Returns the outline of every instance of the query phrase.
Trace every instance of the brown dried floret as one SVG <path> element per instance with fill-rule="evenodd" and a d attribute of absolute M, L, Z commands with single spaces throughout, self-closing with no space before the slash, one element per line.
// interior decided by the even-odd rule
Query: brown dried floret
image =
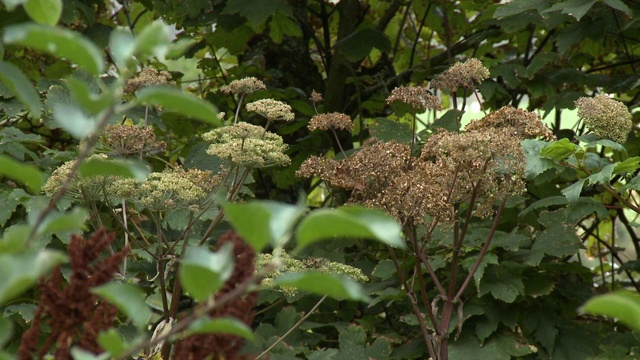
<path fill-rule="evenodd" d="M 481 119 L 470 122 L 465 129 L 469 131 L 488 129 L 500 129 L 505 128 L 510 130 L 513 135 L 523 139 L 528 139 L 542 137 L 548 140 L 553 140 L 555 137 L 552 132 L 542 121 L 539 115 L 534 112 L 530 112 L 522 109 L 517 109 L 510 106 L 505 106 L 488 114 Z"/>
<path fill-rule="evenodd" d="M 323 101 L 323 97 L 321 93 L 316 92 L 316 90 L 313 90 L 309 99 L 314 103 L 318 103 Z"/>
<path fill-rule="evenodd" d="M 351 119 L 348 115 L 341 113 L 335 112 L 331 112 L 333 113 L 319 114 L 314 116 L 311 120 L 308 125 L 308 129 L 312 131 L 319 130 L 328 130 L 332 129 L 337 130 L 339 129 L 351 131 L 353 130 L 354 125 Z"/>
<path fill-rule="evenodd" d="M 578 116 L 584 120 L 588 128 L 600 137 L 610 139 L 620 143 L 625 143 L 632 126 L 632 116 L 628 109 L 624 104 L 609 97 L 603 94 L 599 94 L 592 98 L 584 97 L 579 98 L 576 102 L 578 109 Z"/>
<path fill-rule="evenodd" d="M 132 155 L 138 155 L 150 152 L 164 150 L 166 145 L 163 141 L 157 141 L 152 126 L 145 127 L 141 127 L 118 124 L 119 125 L 107 125 L 101 135 L 99 140 L 98 151 L 109 153 L 125 157 Z"/>
<path fill-rule="evenodd" d="M 429 91 L 421 87 L 406 87 L 402 86 L 394 89 L 389 97 L 386 99 L 386 103 L 389 104 L 398 101 L 408 104 L 419 113 L 425 112 L 428 109 L 437 110 L 441 110 L 440 100 L 436 96 L 432 95 Z"/>
<path fill-rule="evenodd" d="M 478 60 L 474 58 L 471 58 L 462 63 L 457 62 L 444 72 L 436 76 L 431 82 L 430 86 L 439 89 L 451 92 L 455 92 L 459 88 L 475 88 L 475 85 L 478 84 L 490 76 L 489 70 Z"/>
<path fill-rule="evenodd" d="M 125 86 L 124 91 L 125 94 L 132 94 L 141 89 L 146 87 L 153 86 L 171 85 L 175 85 L 175 82 L 171 80 L 172 78 L 171 74 L 164 70 L 158 70 L 151 68 L 143 68 L 137 75 L 129 79 L 128 80 Z"/>
<path fill-rule="evenodd" d="M 227 85 L 221 87 L 220 90 L 224 93 L 228 95 L 235 94 L 249 94 L 259 90 L 267 89 L 266 88 L 265 84 L 261 81 L 254 77 L 247 77 L 241 79 L 235 80 Z"/>

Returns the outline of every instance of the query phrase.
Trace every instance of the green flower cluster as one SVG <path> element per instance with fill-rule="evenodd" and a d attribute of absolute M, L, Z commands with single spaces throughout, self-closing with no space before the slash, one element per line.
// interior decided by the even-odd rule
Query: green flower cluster
<path fill-rule="evenodd" d="M 81 198 L 88 201 L 94 201 L 102 199 L 104 194 L 104 187 L 109 183 L 111 178 L 103 176 L 80 177 L 76 175 L 71 182 L 66 194 L 76 198 Z M 72 160 L 64 163 L 59 167 L 53 171 L 43 187 L 44 194 L 52 196 L 60 189 L 67 179 L 77 160 Z M 89 159 L 96 158 L 103 159 L 107 159 L 107 155 L 100 154 L 90 156 Z"/>
<path fill-rule="evenodd" d="M 368 282 L 369 278 L 358 268 L 337 262 L 333 262 L 325 258 L 314 258 L 296 259 L 292 257 L 283 250 L 280 259 L 283 265 L 282 268 L 271 273 L 263 280 L 262 285 L 270 286 L 275 278 L 285 273 L 289 273 L 302 272 L 311 270 L 345 276 L 355 281 L 362 283 Z M 268 264 L 271 264 L 274 260 L 273 254 L 259 254 L 256 260 L 256 269 L 261 269 Z M 297 289 L 290 287 L 281 287 L 280 290 L 287 295 L 293 296 L 297 293 Z"/>
<path fill-rule="evenodd" d="M 276 134 L 268 132 L 263 127 L 241 122 L 237 124 L 215 129 L 202 135 L 204 140 L 212 143 L 207 150 L 207 154 L 217 156 L 227 161 L 235 166 L 239 166 L 255 168 L 261 168 L 273 166 L 285 166 L 290 164 L 290 158 L 284 153 L 288 147 L 283 141 L 282 137 Z"/>
<path fill-rule="evenodd" d="M 619 143 L 625 143 L 632 126 L 632 116 L 628 109 L 624 104 L 609 97 L 603 94 L 599 94 L 592 98 L 584 97 L 579 98 L 576 102 L 578 109 L 578 116 L 584 120 L 588 128 L 602 138 L 608 138 Z"/>

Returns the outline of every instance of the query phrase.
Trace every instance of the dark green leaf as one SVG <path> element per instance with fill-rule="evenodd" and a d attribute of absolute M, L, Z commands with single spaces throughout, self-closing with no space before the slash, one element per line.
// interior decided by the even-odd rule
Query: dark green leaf
<path fill-rule="evenodd" d="M 549 1 L 543 0 L 520 0 L 508 2 L 502 5 L 497 8 L 493 15 L 494 18 L 499 19 L 515 15 L 517 15 L 530 10 L 540 10 L 541 8 L 548 7 Z"/>
<path fill-rule="evenodd" d="M 53 267 L 64 261 L 66 258 L 64 254 L 57 251 L 45 250 L 39 251 L 31 251 L 20 253 L 0 254 L 0 287 L 0 305 L 4 304 L 9 300 L 19 295 L 36 284 L 39 278 L 49 273 Z"/>
<path fill-rule="evenodd" d="M 587 179 L 581 179 L 575 183 L 563 189 L 562 192 L 565 196 L 569 202 L 573 202 L 579 198 L 584 184 L 586 180 Z"/>
<path fill-rule="evenodd" d="M 339 341 L 340 352 L 335 356 L 330 359 L 337 360 L 374 359 L 382 360 L 383 359 L 389 359 L 391 352 L 391 345 L 387 339 L 383 337 L 379 337 L 371 344 L 367 344 L 367 335 L 362 327 L 351 325 L 340 332 Z"/>
<path fill-rule="evenodd" d="M 318 241 L 339 238 L 360 238 L 376 240 L 384 244 L 402 249 L 406 247 L 402 234 L 402 228 L 398 222 L 382 211 L 358 206 L 351 206 L 334 209 L 319 209 L 314 211 L 302 220 L 297 231 L 297 237 L 298 243 L 301 248 Z"/>
<path fill-rule="evenodd" d="M 0 61 L 0 81 L 13 92 L 16 96 L 28 109 L 32 118 L 36 119 L 41 116 L 41 105 L 38 93 L 24 73 L 19 68 L 12 64 L 4 61 Z"/>
<path fill-rule="evenodd" d="M 563 170 L 563 166 L 558 164 L 552 160 L 541 156 L 539 152 L 549 143 L 539 140 L 526 139 L 521 142 L 526 158 L 527 167 L 526 172 L 528 180 L 531 180 L 551 169 L 559 172 Z"/>
<path fill-rule="evenodd" d="M 490 293 L 495 299 L 510 303 L 514 302 L 517 296 L 524 294 L 524 286 L 521 274 L 523 270 L 523 266 L 512 262 L 505 262 L 501 264 L 489 266 L 485 271 L 481 280 L 478 295 L 481 296 Z"/>
<path fill-rule="evenodd" d="M 350 61 L 358 61 L 368 56 L 375 47 L 382 52 L 389 52 L 391 48 L 391 42 L 383 32 L 373 28 L 363 28 L 352 33 L 348 36 L 342 39 L 335 44 L 335 48 L 346 56 Z"/>
<path fill-rule="evenodd" d="M 376 266 L 372 272 L 372 275 L 381 279 L 381 280 L 385 280 L 397 275 L 397 270 L 391 260 L 386 259 L 379 262 Z"/>
<path fill-rule="evenodd" d="M 586 179 L 588 184 L 608 184 L 612 178 L 615 164 L 609 164 L 603 168 L 598 172 L 591 175 Z"/>
<path fill-rule="evenodd" d="M 4 155 L 0 155 L 0 175 L 5 176 L 25 185 L 29 191 L 35 194 L 39 193 L 44 181 L 44 176 L 37 168 L 31 165 L 20 163 Z"/>
<path fill-rule="evenodd" d="M 28 24 L 14 25 L 6 28 L 2 39 L 8 44 L 15 44 L 36 49 L 36 50 L 46 52 L 58 57 L 65 58 L 84 67 L 90 72 L 95 75 L 100 75 L 104 69 L 104 64 L 101 53 L 93 43 L 78 33 L 73 31 L 61 28 L 27 23 Z"/>
<path fill-rule="evenodd" d="M 441 128 L 451 131 L 455 132 L 459 130 L 461 122 L 462 117 L 465 112 L 455 109 L 449 109 L 445 114 L 440 117 L 430 126 L 434 129 Z"/>
<path fill-rule="evenodd" d="M 472 334 L 463 335 L 459 340 L 450 344 L 449 359 L 454 360 L 481 359 L 502 360 L 508 360 L 525 356 L 534 352 L 534 348 L 528 346 L 520 342 L 520 336 L 507 333 L 500 333 L 487 339 L 484 344 L 480 344 L 477 338 Z"/>
<path fill-rule="evenodd" d="M 615 318 L 636 331 L 640 330 L 640 297 L 637 293 L 633 293 L 628 291 L 618 291 L 614 293 L 597 296 L 591 299 L 581 308 L 583 311 L 598 315 L 604 315 Z"/>
<path fill-rule="evenodd" d="M 217 333 L 228 334 L 238 336 L 250 340 L 254 340 L 254 335 L 250 327 L 238 319 L 229 317 L 219 317 L 214 319 L 207 317 L 200 317 L 191 323 L 186 331 L 188 335 Z"/>
<path fill-rule="evenodd" d="M 232 14 L 237 13 L 246 18 L 253 29 L 258 31 L 261 30 L 268 18 L 277 12 L 282 12 L 283 14 L 290 15 L 292 10 L 285 0 L 229 0 L 223 12 L 223 13 Z"/>
<path fill-rule="evenodd" d="M 558 3 L 557 3 L 548 9 L 542 12 L 543 14 L 549 12 L 560 11 L 564 14 L 572 16 L 579 21 L 589 10 L 597 0 L 568 0 Z"/>
<path fill-rule="evenodd" d="M 308 292 L 319 295 L 325 295 L 340 300 L 354 300 L 367 302 L 369 300 L 360 284 L 350 279 L 336 275 L 313 271 L 299 273 L 289 273 L 279 276 L 273 280 L 273 285 L 293 287 L 299 290 Z"/>
<path fill-rule="evenodd" d="M 252 246 L 256 252 L 260 252 L 266 246 L 270 244 L 277 247 L 285 244 L 289 239 L 292 233 L 294 225 L 306 210 L 303 206 L 297 206 L 280 203 L 272 201 L 256 201 L 240 204 L 230 203 L 223 205 L 226 216 L 240 236 Z"/>
<path fill-rule="evenodd" d="M 194 298 L 199 301 L 204 301 L 210 298 L 225 282 L 231 276 L 234 267 L 233 250 L 231 246 L 225 245 L 217 253 L 211 253 L 205 248 L 200 247 L 188 248 L 181 265 L 179 269 L 179 274 L 181 282 L 186 291 Z"/>
<path fill-rule="evenodd" d="M 98 295 L 117 307 L 123 313 L 138 327 L 142 327 L 146 325 L 151 315 L 151 311 L 145 301 L 145 293 L 139 288 L 130 284 L 111 282 L 91 289 L 92 292 Z"/>
<path fill-rule="evenodd" d="M 6 346 L 4 346 L 11 337 L 13 333 L 13 323 L 8 319 L 4 318 L 0 318 L 0 348 L 4 348 Z"/>
<path fill-rule="evenodd" d="M 149 172 L 148 166 L 140 162 L 136 162 L 120 160 L 111 160 L 96 158 L 91 158 L 80 165 L 79 174 L 81 177 L 104 176 L 114 176 L 128 178 L 132 178 L 141 181 L 145 180 Z"/>
<path fill-rule="evenodd" d="M 210 103 L 195 96 L 175 88 L 169 87 L 148 87 L 136 93 L 137 100 L 142 104 L 162 107 L 170 111 L 176 112 L 184 116 L 194 118 L 214 126 L 221 126 L 221 122 L 218 117 L 218 112 L 215 106 Z"/>
<path fill-rule="evenodd" d="M 553 206 L 558 206 L 567 205 L 569 200 L 564 196 L 549 196 L 551 197 L 546 197 L 542 199 L 535 202 L 521 212 L 518 216 L 522 218 L 531 212 L 548 207 Z"/>
<path fill-rule="evenodd" d="M 46 25 L 56 25 L 58 22 L 62 13 L 62 0 L 28 0 L 24 5 L 25 10 L 31 19 L 38 23 Z"/>
<path fill-rule="evenodd" d="M 628 16 L 632 16 L 632 11 L 623 1 L 619 0 L 603 0 L 603 2 L 612 8 L 623 12 Z"/>
<path fill-rule="evenodd" d="M 379 140 L 387 142 L 394 140 L 399 143 L 410 144 L 412 135 L 411 127 L 406 123 L 402 123 L 386 118 L 376 118 L 370 128 L 371 134 Z"/>

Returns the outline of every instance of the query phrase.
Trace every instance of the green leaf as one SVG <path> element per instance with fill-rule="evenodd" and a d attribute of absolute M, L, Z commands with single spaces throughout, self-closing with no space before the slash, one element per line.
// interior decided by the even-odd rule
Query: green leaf
<path fill-rule="evenodd" d="M 11 158 L 4 155 L 0 155 L 0 175 L 5 176 L 25 185 L 30 192 L 35 194 L 39 193 L 44 181 L 44 175 L 34 166 L 17 162 Z"/>
<path fill-rule="evenodd" d="M 577 145 L 573 144 L 569 139 L 565 138 L 560 140 L 552 143 L 546 147 L 541 150 L 540 155 L 557 161 L 563 160 L 573 154 L 579 149 Z"/>
<path fill-rule="evenodd" d="M 136 40 L 129 30 L 124 28 L 117 28 L 112 30 L 109 37 L 109 50 L 112 58 L 119 68 L 128 69 L 132 69 L 135 65 L 133 56 L 136 44 Z"/>
<path fill-rule="evenodd" d="M 169 49 L 171 42 L 172 33 L 168 25 L 164 24 L 161 20 L 158 20 L 144 27 L 137 37 L 135 39 L 135 43 L 133 49 L 133 54 L 137 57 L 139 61 L 145 61 L 152 56 L 162 57 Z"/>
<path fill-rule="evenodd" d="M 535 202 L 518 214 L 518 217 L 523 218 L 528 214 L 533 211 L 537 211 L 544 208 L 552 206 L 558 206 L 567 205 L 568 203 L 566 196 L 549 196 Z"/>
<path fill-rule="evenodd" d="M 60 213 L 54 212 L 47 216 L 39 227 L 38 232 L 39 234 L 60 232 L 67 231 L 76 231 L 86 229 L 84 224 L 88 216 L 87 210 L 77 207 L 68 213 Z"/>
<path fill-rule="evenodd" d="M 391 48 L 391 42 L 383 32 L 373 28 L 363 28 L 352 33 L 335 44 L 335 48 L 346 56 L 351 61 L 358 61 L 368 56 L 375 47 L 382 52 L 389 52 Z"/>
<path fill-rule="evenodd" d="M 127 349 L 127 346 L 122 337 L 115 329 L 112 328 L 102 332 L 98 335 L 97 340 L 98 344 L 105 350 L 108 351 L 110 355 L 115 356 L 119 355 Z"/>
<path fill-rule="evenodd" d="M 28 109 L 32 118 L 37 120 L 41 115 L 41 105 L 38 92 L 24 73 L 19 68 L 12 64 L 4 61 L 0 61 L 0 81 L 12 91 L 16 96 Z"/>
<path fill-rule="evenodd" d="M 270 244 L 275 247 L 282 246 L 289 239 L 295 224 L 302 215 L 306 208 L 300 205 L 292 205 L 270 201 L 255 201 L 244 203 L 229 203 L 223 205 L 226 216 L 237 232 L 256 252 L 260 252 L 266 246 Z"/>
<path fill-rule="evenodd" d="M 13 322 L 8 319 L 4 318 L 0 318 L 0 348 L 4 348 L 6 343 L 11 337 L 13 333 Z"/>
<path fill-rule="evenodd" d="M 40 277 L 50 273 L 51 269 L 66 259 L 65 255 L 61 252 L 50 250 L 42 250 L 40 251 L 31 251 L 20 253 L 0 254 L 0 287 L 0 305 L 4 304 L 9 300 L 19 295 L 36 284 Z"/>
<path fill-rule="evenodd" d="M 112 104 L 112 100 L 111 94 L 98 94 L 94 92 L 86 82 L 74 77 L 70 77 L 66 81 L 70 92 L 74 100 L 85 110 L 91 114 L 96 115 Z"/>
<path fill-rule="evenodd" d="M 510 303 L 514 302 L 518 295 L 524 295 L 524 286 L 521 275 L 524 267 L 522 265 L 512 262 L 505 262 L 501 264 L 489 266 L 484 272 L 483 276 L 480 282 L 480 286 L 478 295 L 481 296 L 490 293 L 495 299 Z"/>
<path fill-rule="evenodd" d="M 254 340 L 254 335 L 250 327 L 238 319 L 229 317 L 219 317 L 214 319 L 207 317 L 200 317 L 191 323 L 186 331 L 187 335 L 218 333 L 228 334 L 238 336 L 250 340 Z"/>
<path fill-rule="evenodd" d="M 97 129 L 97 123 L 94 118 L 86 116 L 82 110 L 74 106 L 63 104 L 55 104 L 53 108 L 53 116 L 59 126 L 77 139 L 83 139 L 94 133 Z"/>
<path fill-rule="evenodd" d="M 16 252 L 23 249 L 23 247 L 27 240 L 31 232 L 31 226 L 24 224 L 17 224 L 19 225 L 14 225 L 5 229 L 2 237 L 0 240 L 0 253 L 5 253 Z"/>
<path fill-rule="evenodd" d="M 627 159 L 621 162 L 616 163 L 613 170 L 613 174 L 631 173 L 640 168 L 640 156 L 634 156 Z"/>
<path fill-rule="evenodd" d="M 632 11 L 623 1 L 619 0 L 603 0 L 603 2 L 612 8 L 623 12 L 628 16 L 632 16 Z"/>
<path fill-rule="evenodd" d="M 119 160 L 112 160 L 96 158 L 91 158 L 82 163 L 79 168 L 79 174 L 81 177 L 104 176 L 115 176 L 127 178 L 132 178 L 138 181 L 142 181 L 145 180 L 149 172 L 149 168 L 144 163 L 131 161 Z"/>
<path fill-rule="evenodd" d="M 369 300 L 360 284 L 348 278 L 326 273 L 313 271 L 308 272 L 294 273 L 289 273 L 279 276 L 273 280 L 273 285 L 293 287 L 299 290 L 319 295 L 325 295 L 339 300 L 343 299 L 368 302 Z"/>
<path fill-rule="evenodd" d="M 62 0 L 29 0 L 24 4 L 24 8 L 29 17 L 37 23 L 52 26 L 57 24 L 62 14 Z"/>
<path fill-rule="evenodd" d="M 496 19 L 500 19 L 511 16 L 517 15 L 527 11 L 534 10 L 539 10 L 543 6 L 549 3 L 545 0 L 518 0 L 506 3 L 498 7 L 492 16 Z"/>
<path fill-rule="evenodd" d="M 14 11 L 17 6 L 22 5 L 28 1 L 29 0 L 2 0 L 2 2 L 8 11 L 12 12 L 13 11 Z"/>
<path fill-rule="evenodd" d="M 365 330 L 359 326 L 352 325 L 340 331 L 339 342 L 340 353 L 330 358 L 334 360 L 372 359 L 387 359 L 391 358 L 391 345 L 386 337 L 377 337 L 372 344 L 367 344 L 367 336 Z"/>
<path fill-rule="evenodd" d="M 300 28 L 297 23 L 290 18 L 281 12 L 277 12 L 273 14 L 271 20 L 269 24 L 269 34 L 270 36 L 276 44 L 281 44 L 284 36 L 299 37 L 302 35 Z"/>
<path fill-rule="evenodd" d="M 145 301 L 145 294 L 141 289 L 133 285 L 129 284 L 111 282 L 91 289 L 91 292 L 98 295 L 115 306 L 130 319 L 132 320 L 133 324 L 140 328 L 146 325 L 151 315 L 151 311 Z"/>
<path fill-rule="evenodd" d="M 526 170 L 527 179 L 531 180 L 551 169 L 559 172 L 563 170 L 563 166 L 558 164 L 552 160 L 541 156 L 540 154 L 543 149 L 549 143 L 539 140 L 526 139 L 521 142 L 526 158 L 527 169 Z"/>
<path fill-rule="evenodd" d="M 411 143 L 412 133 L 410 126 L 406 123 L 400 123 L 391 119 L 379 117 L 375 119 L 373 123 L 370 127 L 371 134 L 379 140 L 387 142 L 394 140 L 399 143 L 409 144 Z"/>
<path fill-rule="evenodd" d="M 521 335 L 510 334 L 506 332 L 502 332 L 490 337 L 482 344 L 478 340 L 476 336 L 471 332 L 464 332 L 459 340 L 452 342 L 449 346 L 449 360 L 456 360 L 479 359 L 504 360 L 509 360 L 523 357 L 534 352 L 534 348 L 520 342 Z"/>
<path fill-rule="evenodd" d="M 464 115 L 464 111 L 459 110 L 455 109 L 450 109 L 443 115 L 438 118 L 434 122 L 431 126 L 432 129 L 442 128 L 446 130 L 455 132 L 459 130 L 461 122 L 462 116 Z"/>
<path fill-rule="evenodd" d="M 221 126 L 222 124 L 217 115 L 218 111 L 215 106 L 210 103 L 195 96 L 175 88 L 169 87 L 147 87 L 137 93 L 137 101 L 143 104 L 148 105 L 159 106 L 171 111 L 176 112 L 184 116 L 191 117 L 215 126 Z"/>
<path fill-rule="evenodd" d="M 588 184 L 608 184 L 612 178 L 614 169 L 616 165 L 614 164 L 609 164 L 596 173 L 592 174 L 586 178 Z"/>
<path fill-rule="evenodd" d="M 58 57 L 65 58 L 85 68 L 94 75 L 100 75 L 104 70 L 104 64 L 101 52 L 93 43 L 78 33 L 73 31 L 61 28 L 28 23 L 6 27 L 3 37 L 4 42 L 8 44 L 14 44 L 33 48 L 39 51 L 45 52 Z"/>
<path fill-rule="evenodd" d="M 557 3 L 548 9 L 542 12 L 543 14 L 549 12 L 560 11 L 565 14 L 572 16 L 579 21 L 589 10 L 593 6 L 597 0 L 568 0 L 558 3 Z"/>
<path fill-rule="evenodd" d="M 627 291 L 618 291 L 613 293 L 597 296 L 590 299 L 580 310 L 597 315 L 603 315 L 615 318 L 636 331 L 640 331 L 640 295 Z"/>
<path fill-rule="evenodd" d="M 277 12 L 281 12 L 289 16 L 292 12 L 291 7 L 287 4 L 286 0 L 229 0 L 223 12 L 225 14 L 232 14 L 237 13 L 246 18 L 253 29 L 258 31 L 262 29 L 267 19 Z"/>
<path fill-rule="evenodd" d="M 386 259 L 381 261 L 377 264 L 372 272 L 372 275 L 381 279 L 381 280 L 385 280 L 397 275 L 397 271 L 396 268 L 391 260 Z"/>
<path fill-rule="evenodd" d="M 579 198 L 584 184 L 586 180 L 587 179 L 581 179 L 575 183 L 565 188 L 561 191 L 564 196 L 565 194 L 565 196 L 569 202 L 573 202 Z"/>
<path fill-rule="evenodd" d="M 106 360 L 111 358 L 111 355 L 108 353 L 104 353 L 99 355 L 95 355 L 91 352 L 80 348 L 77 346 L 73 346 L 70 350 L 71 357 L 75 360 Z"/>
<path fill-rule="evenodd" d="M 233 250 L 231 245 L 225 245 L 217 253 L 211 253 L 206 249 L 201 247 L 193 248 L 188 248 L 179 270 L 180 279 L 186 291 L 195 299 L 199 301 L 204 301 L 210 298 L 228 280 L 234 269 Z"/>
<path fill-rule="evenodd" d="M 339 238 L 354 238 L 373 239 L 390 246 L 402 249 L 407 248 L 402 236 L 402 228 L 398 222 L 382 211 L 358 206 L 346 206 L 335 209 L 319 209 L 312 212 L 301 221 L 296 234 L 299 247 L 303 248 L 317 241 Z"/>

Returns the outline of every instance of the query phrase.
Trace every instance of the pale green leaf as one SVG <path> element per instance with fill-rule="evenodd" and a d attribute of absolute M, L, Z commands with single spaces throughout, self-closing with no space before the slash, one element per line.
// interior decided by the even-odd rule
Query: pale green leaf
<path fill-rule="evenodd" d="M 56 104 L 53 108 L 53 115 L 56 122 L 60 127 L 77 139 L 83 139 L 94 133 L 97 129 L 97 123 L 95 119 L 86 115 L 81 109 L 67 104 Z"/>
<path fill-rule="evenodd" d="M 67 78 L 67 85 L 72 96 L 76 103 L 83 107 L 83 109 L 94 115 L 98 114 L 112 104 L 112 97 L 107 94 L 98 94 L 93 91 L 87 83 L 75 77 Z"/>
<path fill-rule="evenodd" d="M 172 35 L 171 30 L 168 25 L 159 20 L 158 20 L 144 27 L 140 33 L 136 37 L 133 52 L 139 61 L 144 61 L 152 56 L 156 56 L 160 57 L 164 56 L 169 49 L 171 42 Z"/>
<path fill-rule="evenodd" d="M 325 295 L 340 300 L 344 299 L 368 302 L 369 300 L 360 284 L 348 278 L 322 272 L 310 271 L 311 272 L 289 273 L 279 276 L 273 280 L 273 285 L 277 285 L 291 287 L 295 288 L 299 290 L 319 295 Z"/>
<path fill-rule="evenodd" d="M 39 193 L 44 181 L 44 175 L 34 166 L 20 163 L 5 155 L 0 155 L 0 175 L 5 176 L 18 182 L 25 185 L 29 191 L 35 194 Z"/>
<path fill-rule="evenodd" d="M 75 360 L 106 360 L 111 358 L 111 355 L 109 353 L 105 353 L 98 355 L 96 355 L 89 351 L 82 349 L 77 346 L 73 346 L 70 350 L 71 357 Z"/>
<path fill-rule="evenodd" d="M 2 5 L 3 3 L 7 10 L 8 11 L 14 11 L 17 6 L 22 5 L 28 1 L 29 0 L 2 0 Z"/>
<path fill-rule="evenodd" d="M 90 41 L 78 33 L 73 31 L 61 28 L 30 23 L 25 24 L 15 25 L 6 28 L 3 37 L 4 42 L 8 44 L 14 44 L 32 48 L 39 51 L 45 52 L 58 57 L 65 58 L 85 68 L 91 73 L 95 75 L 100 75 L 104 69 L 104 64 L 102 55 L 99 49 Z"/>
<path fill-rule="evenodd" d="M 178 113 L 184 116 L 194 118 L 214 126 L 221 126 L 221 122 L 218 117 L 218 111 L 214 105 L 202 99 L 178 89 L 169 87 L 148 87 L 137 93 L 137 101 L 142 104 L 162 107 L 167 110 Z"/>
<path fill-rule="evenodd" d="M 8 319 L 4 318 L 0 318 L 0 348 L 4 348 L 4 346 L 6 343 L 11 337 L 13 333 L 13 323 Z"/>
<path fill-rule="evenodd" d="M 109 50 L 112 58 L 119 68 L 133 68 L 135 64 L 133 57 L 136 44 L 135 38 L 128 29 L 120 28 L 113 29 L 110 34 L 109 45 Z"/>
<path fill-rule="evenodd" d="M 5 253 L 16 252 L 22 249 L 28 238 L 31 232 L 31 226 L 24 224 L 19 224 L 11 226 L 5 229 L 1 239 L 0 240 L 0 254 Z"/>
<path fill-rule="evenodd" d="M 612 173 L 616 174 L 631 173 L 640 168 L 640 158 L 639 156 L 635 156 L 633 157 L 627 158 L 627 159 L 621 162 L 616 163 Z"/>
<path fill-rule="evenodd" d="M 31 19 L 38 23 L 52 26 L 57 24 L 61 16 L 63 7 L 62 0 L 28 0 L 24 5 L 24 9 Z"/>
<path fill-rule="evenodd" d="M 82 163 L 79 168 L 79 174 L 81 177 L 104 176 L 114 176 L 128 178 L 132 178 L 138 181 L 142 181 L 145 180 L 149 172 L 149 168 L 141 162 L 128 161 L 122 160 L 112 160 L 96 158 L 91 158 Z"/>
<path fill-rule="evenodd" d="M 60 232 L 67 231 L 80 231 L 86 228 L 84 224 L 88 216 L 87 210 L 77 207 L 66 213 L 53 212 L 48 215 L 41 224 L 38 230 L 39 234 Z"/>
<path fill-rule="evenodd" d="M 97 342 L 104 350 L 108 351 L 110 355 L 116 356 L 125 351 L 127 347 L 122 337 L 115 329 L 111 328 L 111 329 L 102 332 L 98 335 Z"/>
<path fill-rule="evenodd" d="M 566 138 L 560 140 L 553 143 L 546 147 L 541 150 L 540 155 L 557 161 L 563 160 L 573 154 L 578 150 L 578 146 L 574 144 Z"/>
<path fill-rule="evenodd" d="M 0 61 L 0 81 L 13 92 L 20 101 L 26 106 L 30 113 L 31 117 L 36 119 L 41 116 L 41 105 L 38 92 L 23 72 L 19 68 L 12 64 L 4 61 Z"/>
<path fill-rule="evenodd" d="M 191 323 L 186 331 L 188 335 L 217 333 L 228 334 L 238 336 L 250 340 L 254 340 L 254 335 L 250 327 L 236 318 L 226 317 L 213 318 L 205 317 L 200 317 Z"/>
<path fill-rule="evenodd" d="M 117 307 L 123 313 L 138 327 L 145 326 L 151 315 L 151 311 L 145 301 L 145 293 L 139 288 L 130 284 L 111 282 L 91 289 L 92 292 L 98 295 Z"/>
<path fill-rule="evenodd" d="M 217 253 L 211 253 L 206 249 L 201 247 L 193 248 L 188 248 L 179 270 L 180 281 L 187 292 L 195 299 L 199 301 L 204 301 L 210 298 L 225 282 L 231 276 L 234 267 L 233 250 L 231 245 L 225 245 Z"/>
<path fill-rule="evenodd" d="M 406 245 L 402 236 L 402 229 L 399 223 L 382 211 L 358 206 L 347 206 L 336 209 L 321 209 L 313 211 L 301 221 L 296 234 L 299 247 L 302 248 L 318 241 L 339 238 L 359 238 L 376 240 L 384 244 L 398 248 L 404 249 Z"/>
<path fill-rule="evenodd" d="M 31 251 L 20 253 L 0 254 L 0 287 L 0 305 L 17 296 L 35 285 L 41 276 L 49 274 L 52 268 L 67 259 L 64 254 L 60 252 L 51 250 L 42 250 L 40 251 Z"/>
<path fill-rule="evenodd" d="M 581 309 L 586 312 L 597 315 L 603 315 L 615 318 L 636 331 L 640 331 L 640 297 L 637 293 L 633 293 L 628 291 L 616 291 L 618 292 L 598 296 L 591 298 Z"/>

